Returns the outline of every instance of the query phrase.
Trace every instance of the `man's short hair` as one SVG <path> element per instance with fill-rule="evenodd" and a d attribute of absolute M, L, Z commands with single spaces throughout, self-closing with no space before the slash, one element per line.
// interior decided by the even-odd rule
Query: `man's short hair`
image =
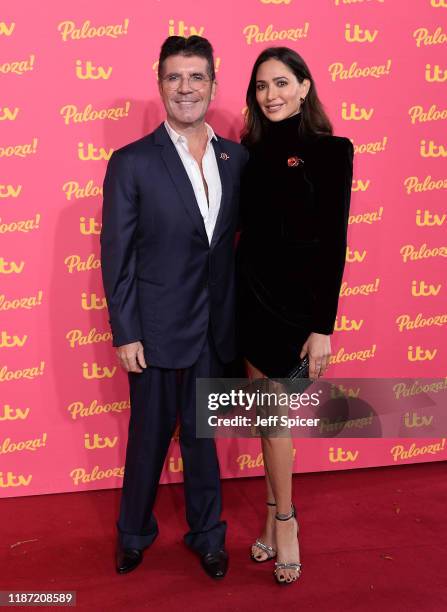
<path fill-rule="evenodd" d="M 212 81 L 215 79 L 215 70 L 212 45 L 206 38 L 195 35 L 187 37 L 177 36 L 171 36 L 167 38 L 161 46 L 158 68 L 158 79 L 162 78 L 162 70 L 164 62 L 168 57 L 176 55 L 182 55 L 186 57 L 195 56 L 203 57 L 208 63 L 208 74 Z"/>

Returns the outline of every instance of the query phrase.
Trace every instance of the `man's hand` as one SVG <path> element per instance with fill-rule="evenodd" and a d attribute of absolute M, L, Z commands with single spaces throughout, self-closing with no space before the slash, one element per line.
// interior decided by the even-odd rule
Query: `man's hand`
<path fill-rule="evenodd" d="M 323 376 L 329 364 L 329 359 L 331 355 L 331 351 L 330 336 L 328 335 L 312 332 L 307 339 L 303 346 L 300 356 L 301 360 L 307 353 L 309 357 L 309 377 L 312 379 L 316 379 Z"/>
<path fill-rule="evenodd" d="M 142 343 L 138 341 L 132 343 L 120 346 L 117 349 L 117 353 L 121 366 L 128 372 L 141 373 L 147 366 L 144 356 L 144 351 Z"/>

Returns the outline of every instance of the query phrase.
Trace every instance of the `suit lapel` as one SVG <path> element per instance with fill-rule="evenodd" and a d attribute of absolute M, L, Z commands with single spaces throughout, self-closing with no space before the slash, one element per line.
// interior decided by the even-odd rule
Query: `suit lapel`
<path fill-rule="evenodd" d="M 171 178 L 177 190 L 183 204 L 186 210 L 198 231 L 208 244 L 208 240 L 203 219 L 194 192 L 193 188 L 187 173 L 174 145 L 167 132 L 163 124 L 155 131 L 155 143 L 163 146 L 161 154 Z"/>
<path fill-rule="evenodd" d="M 197 202 L 191 182 L 173 143 L 168 134 L 163 124 L 161 124 L 154 134 L 156 144 L 164 146 L 161 154 L 173 182 L 185 207 L 195 226 L 208 245 L 208 240 L 202 215 Z M 228 155 L 222 147 L 221 140 L 218 136 L 217 141 L 212 138 L 212 143 L 216 157 L 222 188 L 222 194 L 218 216 L 216 222 L 210 247 L 212 248 L 217 240 L 224 223 L 224 219 L 226 212 L 229 207 L 229 198 L 232 192 L 232 179 L 229 167 Z"/>
<path fill-rule="evenodd" d="M 219 171 L 222 189 L 222 194 L 219 211 L 215 226 L 211 243 L 211 248 L 214 246 L 220 234 L 221 229 L 223 226 L 225 214 L 229 206 L 229 202 L 228 200 L 232 192 L 232 180 L 228 162 L 229 157 L 222 147 L 221 139 L 217 136 L 217 142 L 214 138 L 212 141 Z"/>

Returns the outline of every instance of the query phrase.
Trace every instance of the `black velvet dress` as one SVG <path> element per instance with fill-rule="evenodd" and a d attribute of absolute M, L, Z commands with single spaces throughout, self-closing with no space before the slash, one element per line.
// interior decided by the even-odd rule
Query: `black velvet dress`
<path fill-rule="evenodd" d="M 345 261 L 353 160 L 353 145 L 347 138 L 331 136 L 300 137 L 298 131 L 301 118 L 299 114 L 279 122 L 269 122 L 267 132 L 261 142 L 250 148 L 250 158 L 241 184 L 241 233 L 237 254 L 238 301 L 237 311 L 239 348 L 242 355 L 269 377 L 285 377 L 298 362 L 302 346 L 311 332 L 329 334 L 333 333 Z"/>

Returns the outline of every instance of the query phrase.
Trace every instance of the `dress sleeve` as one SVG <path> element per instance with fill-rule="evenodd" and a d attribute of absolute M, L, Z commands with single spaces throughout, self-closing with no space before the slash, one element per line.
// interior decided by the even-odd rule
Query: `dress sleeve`
<path fill-rule="evenodd" d="M 339 296 L 345 264 L 347 241 L 347 234 L 353 170 L 353 162 L 354 150 L 351 142 L 348 138 L 330 137 L 319 144 L 318 175 L 315 185 L 316 197 L 316 204 L 318 208 L 318 222 L 317 233 L 320 244 L 313 274 L 313 290 L 315 298 L 315 307 L 312 320 L 312 332 L 329 335 L 333 334 L 338 305 Z"/>
<path fill-rule="evenodd" d="M 247 210 L 249 201 L 251 200 L 253 181 L 252 162 L 250 154 L 247 148 L 243 147 L 241 166 L 240 188 L 239 201 L 237 231 L 242 232 L 246 224 L 248 211 Z"/>

